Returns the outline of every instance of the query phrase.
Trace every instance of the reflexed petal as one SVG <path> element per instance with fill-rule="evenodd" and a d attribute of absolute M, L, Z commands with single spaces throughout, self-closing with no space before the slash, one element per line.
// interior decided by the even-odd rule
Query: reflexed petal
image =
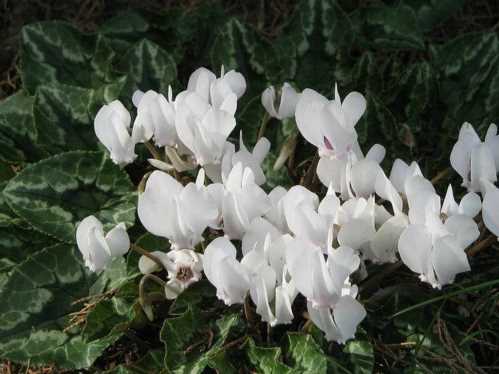
<path fill-rule="evenodd" d="M 367 198 L 375 192 L 376 179 L 378 175 L 382 170 L 378 163 L 369 159 L 365 159 L 360 161 L 353 164 L 351 171 L 351 185 L 354 192 L 356 196 L 361 197 Z"/>
<path fill-rule="evenodd" d="M 477 240 L 480 234 L 480 232 L 476 223 L 472 218 L 466 215 L 458 214 L 450 216 L 446 221 L 444 225 L 447 230 L 455 235 L 458 242 L 459 242 L 463 249 L 467 247 Z"/>
<path fill-rule="evenodd" d="M 480 212 L 482 205 L 481 199 L 480 199 L 479 195 L 473 192 L 469 192 L 462 198 L 459 205 L 459 209 L 461 213 L 473 218 Z"/>
<path fill-rule="evenodd" d="M 311 302 L 307 302 L 307 310 L 311 320 L 317 327 L 325 333 L 326 340 L 331 341 L 335 341 L 339 342 L 343 340 L 341 333 L 337 327 L 333 319 L 331 311 L 330 306 L 322 307 L 313 306 Z"/>
<path fill-rule="evenodd" d="M 337 294 L 341 294 L 341 291 L 345 283 L 353 272 L 357 270 L 360 264 L 360 259 L 357 253 L 352 248 L 341 246 L 336 249 L 333 249 L 328 252 L 328 257 L 327 264 L 334 283 Z"/>
<path fill-rule="evenodd" d="M 105 237 L 109 247 L 111 256 L 121 256 L 127 253 L 129 249 L 130 245 L 130 240 L 124 223 L 120 223 L 107 233 L 106 237 Z"/>
<path fill-rule="evenodd" d="M 328 188 L 331 184 L 335 191 L 340 192 L 344 191 L 346 189 L 345 178 L 346 169 L 347 165 L 347 160 L 333 159 L 324 156 L 320 158 L 317 167 L 317 175 L 322 184 Z"/>
<path fill-rule="evenodd" d="M 369 160 L 373 161 L 379 164 L 382 162 L 386 154 L 386 150 L 383 146 L 379 144 L 374 144 L 370 149 L 367 154 L 365 158 Z"/>
<path fill-rule="evenodd" d="M 394 214 L 398 214 L 402 212 L 403 204 L 402 199 L 398 191 L 394 186 L 392 182 L 388 179 L 381 169 L 376 177 L 375 188 L 377 195 L 386 200 L 390 201 Z M 393 168 L 392 171 L 393 174 Z"/>
<path fill-rule="evenodd" d="M 170 214 L 172 202 L 172 198 L 180 193 L 182 188 L 179 182 L 169 175 L 160 171 L 154 171 L 149 177 L 146 184 L 145 191 L 139 195 L 137 211 L 140 221 L 148 231 L 157 236 L 169 237 L 171 231 L 167 224 Z"/>
<path fill-rule="evenodd" d="M 380 228 L 373 237 L 370 243 L 370 247 L 375 257 L 375 260 L 381 263 L 390 262 L 395 262 L 397 259 L 396 255 L 399 239 L 401 234 L 408 224 L 408 220 L 406 216 L 402 215 L 397 215 L 386 221 Z"/>
<path fill-rule="evenodd" d="M 347 124 L 353 128 L 364 113 L 366 109 L 366 101 L 363 95 L 357 92 L 350 92 L 345 98 L 342 104 L 342 109 L 348 119 Z"/>
<path fill-rule="evenodd" d="M 146 256 L 142 255 L 139 260 L 138 265 L 139 271 L 143 274 L 149 274 L 164 269 L 155 262 Z M 154 251 L 150 253 L 160 260 L 163 264 L 165 269 L 172 269 L 173 264 L 165 252 L 159 251 Z"/>
<path fill-rule="evenodd" d="M 459 207 L 455 200 L 453 192 L 452 185 L 449 184 L 444 200 L 441 211 L 448 216 L 459 213 Z"/>
<path fill-rule="evenodd" d="M 242 239 L 242 251 L 243 255 L 245 255 L 256 247 L 263 251 L 263 246 L 267 235 L 270 235 L 271 240 L 277 239 L 280 235 L 279 230 L 267 220 L 261 217 L 257 217 L 251 222 L 244 235 Z"/>
<path fill-rule="evenodd" d="M 297 103 L 295 115 L 298 128 L 303 137 L 310 143 L 314 145 L 318 148 L 323 148 L 324 128 L 327 124 L 322 113 L 324 106 L 328 104 L 327 98 L 326 98 L 315 91 L 310 89 L 305 89 L 302 93 Z"/>
<path fill-rule="evenodd" d="M 465 183 L 469 180 L 471 153 L 473 148 L 479 144 L 480 144 L 480 139 L 471 124 L 465 122 L 461 127 L 458 140 L 451 151 L 450 162 L 453 168 L 462 178 Z"/>
<path fill-rule="evenodd" d="M 488 230 L 492 232 L 494 235 L 499 236 L 499 189 L 489 182 L 487 181 L 483 184 L 485 184 L 485 193 L 483 201 L 482 210 L 482 215 L 484 223 Z"/>
<path fill-rule="evenodd" d="M 204 67 L 200 67 L 191 74 L 188 81 L 187 90 L 197 92 L 207 103 L 210 96 L 210 87 L 212 82 L 215 81 L 216 77 L 214 73 Z"/>
<path fill-rule="evenodd" d="M 299 97 L 299 95 L 293 87 L 289 83 L 285 82 L 282 87 L 280 103 L 278 111 L 279 111 L 279 118 L 282 119 L 286 118 L 290 118 L 294 116 L 296 107 Z"/>
<path fill-rule="evenodd" d="M 371 222 L 365 219 L 357 218 L 343 224 L 340 229 L 338 233 L 338 243 L 342 246 L 350 247 L 357 250 L 361 249 L 362 246 L 370 241 L 373 237 L 376 232 L 374 226 L 374 220 Z"/>
<path fill-rule="evenodd" d="M 84 258 L 88 257 L 90 252 L 89 245 L 89 236 L 92 229 L 97 228 L 102 231 L 103 229 L 102 223 L 94 216 L 91 215 L 83 219 L 78 225 L 76 231 L 76 237 L 77 245 Z"/>
<path fill-rule="evenodd" d="M 491 151 L 485 144 L 481 144 L 481 145 L 474 147 L 471 154 L 471 188 L 476 191 L 479 191 L 481 186 L 481 181 L 484 179 L 493 182 L 497 182 L 497 171 L 495 166 L 495 162 Z"/>
<path fill-rule="evenodd" d="M 246 89 L 246 81 L 244 77 L 241 73 L 235 71 L 235 70 L 231 70 L 225 74 L 222 78 L 225 83 L 229 86 L 232 91 L 236 94 L 237 98 L 239 98 L 245 93 Z"/>
<path fill-rule="evenodd" d="M 432 253 L 432 260 L 434 268 L 438 281 L 438 285 L 433 285 L 439 287 L 453 282 L 456 274 L 468 271 L 470 271 L 470 268 L 466 253 L 463 248 L 456 243 L 449 237 L 443 237 L 435 242 L 435 247 Z"/>
<path fill-rule="evenodd" d="M 357 327 L 366 316 L 366 310 L 359 302 L 350 296 L 342 296 L 333 309 L 333 314 L 335 323 L 341 334 L 341 339 L 336 340 L 340 343 L 345 343 L 348 339 L 354 338 Z"/>
<path fill-rule="evenodd" d="M 269 115 L 274 118 L 279 118 L 275 106 L 275 102 L 276 94 L 275 89 L 272 85 L 263 91 L 261 97 L 261 101 L 262 105 L 266 110 Z"/>
<path fill-rule="evenodd" d="M 428 264 L 431 260 L 432 240 L 431 236 L 422 225 L 410 225 L 401 233 L 398 243 L 398 248 L 401 259 L 412 271 L 421 274 L 427 273 L 428 268 Z"/>

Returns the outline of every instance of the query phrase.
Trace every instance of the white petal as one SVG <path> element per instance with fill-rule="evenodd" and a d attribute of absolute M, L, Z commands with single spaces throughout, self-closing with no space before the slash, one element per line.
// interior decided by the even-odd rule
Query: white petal
<path fill-rule="evenodd" d="M 459 242 L 462 248 L 466 248 L 479 238 L 480 232 L 476 223 L 472 218 L 466 215 L 459 214 L 451 216 L 446 220 L 444 225 L 447 230 L 455 235 L 456 240 Z"/>
<path fill-rule="evenodd" d="M 144 92 L 140 90 L 135 90 L 132 96 L 132 102 L 135 107 L 138 107 L 141 100 L 144 94 Z"/>
<path fill-rule="evenodd" d="M 277 111 L 276 111 L 274 103 L 275 103 L 276 94 L 275 90 L 273 86 L 270 86 L 263 91 L 261 95 L 261 101 L 262 105 L 270 116 L 274 118 L 279 118 Z"/>
<path fill-rule="evenodd" d="M 200 67 L 192 73 L 188 81 L 187 90 L 197 92 L 204 100 L 208 102 L 210 95 L 210 88 L 211 84 L 216 78 L 215 74 L 209 70 L 203 67 Z"/>
<path fill-rule="evenodd" d="M 318 148 L 322 148 L 324 143 L 324 133 L 323 129 L 327 124 L 323 112 L 324 107 L 328 104 L 328 100 L 326 98 L 315 91 L 310 89 L 305 89 L 302 93 L 297 103 L 295 116 L 298 128 L 303 137 L 310 143 L 314 145 Z"/>
<path fill-rule="evenodd" d="M 486 185 L 486 190 L 483 201 L 482 210 L 482 215 L 484 223 L 488 230 L 492 232 L 494 235 L 499 236 L 499 189 L 493 185 L 488 181 Z"/>
<path fill-rule="evenodd" d="M 334 284 L 337 294 L 341 294 L 343 286 L 353 272 L 357 270 L 360 264 L 360 259 L 357 253 L 352 248 L 341 246 L 336 249 L 333 249 L 328 252 L 329 256 L 327 262 Z"/>
<path fill-rule="evenodd" d="M 102 232 L 103 228 L 102 223 L 94 216 L 91 215 L 83 219 L 78 225 L 76 231 L 76 239 L 78 248 L 82 254 L 83 258 L 88 258 L 90 252 L 89 245 L 89 236 L 92 229 L 99 228 Z"/>
<path fill-rule="evenodd" d="M 462 198 L 459 207 L 460 211 L 464 214 L 472 218 L 474 218 L 480 212 L 482 204 L 481 200 L 478 194 L 473 192 L 469 192 Z"/>
<path fill-rule="evenodd" d="M 469 178 L 471 154 L 473 148 L 480 143 L 480 139 L 472 126 L 468 123 L 464 123 L 460 130 L 458 142 L 454 146 L 451 152 L 450 159 L 451 164 L 455 171 L 462 177 L 464 182 L 467 182 Z"/>
<path fill-rule="evenodd" d="M 351 185 L 354 192 L 356 196 L 361 197 L 367 198 L 375 192 L 376 179 L 378 175 L 382 170 L 378 163 L 374 161 L 368 159 L 364 159 L 356 163 L 352 166 L 351 173 Z"/>
<path fill-rule="evenodd" d="M 374 144 L 370 149 L 367 154 L 365 158 L 369 160 L 373 161 L 379 164 L 382 162 L 386 154 L 386 150 L 383 146 L 379 144 Z"/>
<path fill-rule="evenodd" d="M 155 262 L 146 256 L 142 255 L 139 260 L 138 265 L 139 271 L 143 274 L 149 274 L 164 269 Z M 159 251 L 154 251 L 150 253 L 161 261 L 166 269 L 170 269 L 174 266 L 165 252 Z"/>
<path fill-rule="evenodd" d="M 331 313 L 329 306 L 321 307 L 313 306 L 311 302 L 307 302 L 307 308 L 310 318 L 318 328 L 324 332 L 326 340 L 331 341 L 335 341 L 339 342 L 343 340 L 342 335 L 340 331 L 336 325 Z"/>
<path fill-rule="evenodd" d="M 263 252 L 263 247 L 266 236 L 270 234 L 271 240 L 274 240 L 280 236 L 280 233 L 277 228 L 264 218 L 258 217 L 251 222 L 246 231 L 242 239 L 242 252 L 244 256 L 249 252 L 257 247 Z"/>
<path fill-rule="evenodd" d="M 424 226 L 418 225 L 410 225 L 401 233 L 398 243 L 398 248 L 401 259 L 412 271 L 421 274 L 427 273 L 428 268 L 428 264 L 431 260 L 432 240 L 431 235 L 426 230 Z"/>
<path fill-rule="evenodd" d="M 171 231 L 167 224 L 172 204 L 172 198 L 180 193 L 183 187 L 172 176 L 160 171 L 154 171 L 149 177 L 146 184 L 145 191 L 141 194 L 139 194 L 138 205 L 137 209 L 139 218 L 146 229 L 153 234 L 158 236 L 169 237 Z"/>
<path fill-rule="evenodd" d="M 403 215 L 397 215 L 386 221 L 380 228 L 373 237 L 370 244 L 371 250 L 375 256 L 375 260 L 380 263 L 391 262 L 395 262 L 397 258 L 396 253 L 400 236 L 403 231 L 408 225 L 408 219 Z"/>
<path fill-rule="evenodd" d="M 455 243 L 447 236 L 436 241 L 434 250 L 432 254 L 432 260 L 434 268 L 438 281 L 438 286 L 442 286 L 453 282 L 456 274 L 468 271 L 470 271 L 469 263 L 464 249 Z"/>
<path fill-rule="evenodd" d="M 127 253 L 129 249 L 130 245 L 130 240 L 124 223 L 120 223 L 107 233 L 106 237 L 105 237 L 109 247 L 111 256 L 121 256 Z"/>
<path fill-rule="evenodd" d="M 476 191 L 479 191 L 481 186 L 481 181 L 484 179 L 493 182 L 497 182 L 497 172 L 494 159 L 492 153 L 486 145 L 482 144 L 481 145 L 474 147 L 471 154 L 471 188 Z"/>
<path fill-rule="evenodd" d="M 357 92 L 350 92 L 345 98 L 342 104 L 342 108 L 345 114 L 348 119 L 348 125 L 353 128 L 364 113 L 366 108 L 366 101 L 363 95 Z"/>
<path fill-rule="evenodd" d="M 279 110 L 278 119 L 292 118 L 295 114 L 296 107 L 299 97 L 299 95 L 293 87 L 289 83 L 285 82 L 282 87 L 281 92 L 281 97 L 278 112 Z"/>
<path fill-rule="evenodd" d="M 386 200 L 390 201 L 394 214 L 398 214 L 402 212 L 403 204 L 402 199 L 398 191 L 391 182 L 386 176 L 382 170 L 379 170 L 376 179 L 375 186 L 375 190 L 378 196 Z M 393 168 L 392 171 L 393 174 Z"/>
<path fill-rule="evenodd" d="M 338 329 L 341 333 L 341 339 L 337 339 L 339 343 L 343 343 L 352 338 L 354 338 L 357 328 L 360 323 L 366 316 L 366 310 L 359 302 L 350 296 L 343 296 L 334 307 L 333 312 L 334 320 Z"/>
<path fill-rule="evenodd" d="M 331 184 L 335 191 L 340 192 L 346 188 L 345 183 L 345 176 L 347 164 L 347 160 L 333 159 L 324 156 L 319 159 L 316 173 L 319 179 L 324 186 L 329 187 Z"/>
<path fill-rule="evenodd" d="M 226 84 L 228 84 L 232 91 L 236 94 L 238 99 L 245 93 L 246 89 L 246 81 L 244 77 L 241 73 L 234 71 L 236 70 L 232 70 L 228 72 L 227 72 L 222 78 Z"/>

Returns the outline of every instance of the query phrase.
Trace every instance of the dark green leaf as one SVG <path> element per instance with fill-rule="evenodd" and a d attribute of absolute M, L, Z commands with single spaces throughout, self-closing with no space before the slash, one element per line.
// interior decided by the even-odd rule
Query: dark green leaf
<path fill-rule="evenodd" d="M 29 166 L 10 181 L 4 191 L 5 196 L 9 205 L 17 214 L 39 230 L 64 241 L 74 242 L 76 224 L 82 219 L 89 215 L 94 215 L 104 223 L 109 225 L 123 222 L 130 226 L 134 223 L 135 215 L 134 196 L 132 192 L 132 186 L 126 174 L 115 165 L 103 153 L 74 151 L 58 155 Z"/>

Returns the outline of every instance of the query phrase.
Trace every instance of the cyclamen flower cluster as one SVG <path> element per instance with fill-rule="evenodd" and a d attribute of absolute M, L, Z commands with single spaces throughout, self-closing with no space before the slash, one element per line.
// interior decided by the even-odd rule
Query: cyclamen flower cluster
<path fill-rule="evenodd" d="M 478 239 L 480 232 L 474 219 L 482 209 L 483 222 L 495 236 L 499 235 L 499 191 L 494 185 L 499 167 L 499 139 L 496 126 L 492 124 L 483 143 L 469 123 L 464 123 L 451 155 L 451 166 L 463 177 L 463 184 L 469 191 L 457 204 L 450 184 L 443 201 L 416 162 L 408 164 L 397 158 L 387 176 L 380 165 L 385 155 L 385 148 L 377 143 L 364 155 L 359 145 L 355 126 L 366 110 L 366 100 L 360 93 L 352 92 L 342 100 L 336 87 L 332 101 L 311 89 L 298 93 L 289 83 L 284 83 L 279 94 L 273 86 L 262 92 L 261 102 L 270 116 L 279 119 L 294 118 L 300 134 L 316 148 L 320 157 L 316 174 L 328 191 L 323 198 L 299 184 L 288 189 L 278 186 L 268 194 L 261 188 L 266 179 L 261 165 L 272 145 L 262 137 L 250 152 L 239 135 L 239 149 L 227 140 L 236 124 L 237 101 L 246 91 L 246 79 L 236 71 L 222 72 L 219 78 L 206 68 L 200 68 L 191 75 L 186 89 L 174 97 L 170 87 L 167 98 L 155 91 L 136 92 L 132 99 L 137 111 L 132 129 L 130 114 L 121 102 L 115 101 L 102 107 L 95 118 L 95 132 L 117 165 L 134 162 L 136 143 L 145 143 L 152 148 L 156 158 L 149 160 L 156 170 L 145 176 L 145 186 L 138 199 L 138 217 L 147 231 L 171 241 L 170 252 L 155 251 L 139 259 L 139 269 L 145 275 L 166 269 L 165 298 L 174 298 L 204 275 L 217 289 L 217 297 L 226 304 L 244 303 L 248 295 L 256 306 L 256 312 L 272 326 L 291 323 L 293 319 L 293 303 L 299 293 L 306 297 L 309 318 L 325 333 L 328 340 L 343 342 L 353 337 L 358 325 L 366 315 L 366 310 L 357 298 L 358 288 L 353 282 L 366 276 L 364 262 L 385 263 L 401 260 L 424 281 L 437 288 L 453 282 L 457 274 L 471 269 L 465 249 Z M 87 265 L 93 272 L 105 268 L 112 257 L 123 255 L 130 244 L 124 227 L 119 225 L 105 236 L 100 223 L 93 217 L 88 217 L 77 226 L 77 242 Z M 200 167 L 195 181 L 184 185 L 172 175 Z"/>

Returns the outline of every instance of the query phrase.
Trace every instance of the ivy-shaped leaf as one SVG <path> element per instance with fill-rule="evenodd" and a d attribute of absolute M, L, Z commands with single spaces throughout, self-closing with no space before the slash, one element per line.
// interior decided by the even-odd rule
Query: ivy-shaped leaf
<path fill-rule="evenodd" d="M 292 369 L 281 361 L 281 347 L 260 347 L 255 344 L 254 340 L 250 338 L 245 345 L 248 359 L 258 372 L 264 374 L 287 374 L 292 373 Z"/>
<path fill-rule="evenodd" d="M 34 123 L 33 114 L 33 98 L 27 95 L 22 91 L 19 92 L 0 102 L 0 160 L 10 163 L 18 163 L 34 161 L 46 154 L 36 147 L 37 139 L 37 130 Z"/>
<path fill-rule="evenodd" d="M 219 369 L 223 368 L 224 372 L 235 372 L 235 370 L 229 361 L 226 359 L 222 348 L 231 331 L 237 327 L 240 322 L 240 318 L 238 314 L 228 313 L 211 324 L 215 339 L 214 343 L 206 350 L 209 339 L 210 325 L 208 321 L 203 319 L 200 310 L 189 308 L 186 312 L 175 318 L 170 318 L 165 321 L 161 330 L 160 336 L 165 346 L 165 366 L 174 373 L 202 373 L 205 368 L 209 366 L 214 369 Z"/>
<path fill-rule="evenodd" d="M 168 85 L 172 84 L 177 75 L 176 63 L 170 54 L 165 50 L 155 43 L 145 39 L 143 39 L 131 47 L 128 53 L 124 55 L 119 64 L 120 71 L 128 74 L 128 80 L 126 92 L 132 94 L 134 90 L 141 89 L 142 91 L 153 90 L 166 93 L 168 89 Z"/>
<path fill-rule="evenodd" d="M 104 153 L 75 151 L 61 154 L 28 166 L 14 178 L 10 180 L 4 191 L 5 196 L 10 207 L 21 217 L 37 229 L 45 233 L 67 242 L 74 242 L 76 224 L 88 215 L 94 215 L 108 226 L 123 222 L 129 226 L 134 223 L 135 217 L 134 195 L 132 191 L 132 185 L 126 173 L 118 168 Z"/>
<path fill-rule="evenodd" d="M 38 143 L 45 152 L 53 154 L 71 150 L 97 150 L 99 146 L 93 127 L 93 118 L 100 107 L 118 97 L 124 86 L 126 80 L 122 79 L 110 85 L 105 85 L 96 90 L 55 83 L 49 86 L 42 85 L 37 89 L 34 106 L 36 128 L 38 132 Z"/>
<path fill-rule="evenodd" d="M 60 367 L 74 369 L 89 367 L 108 345 L 113 343 L 121 334 L 112 334 L 102 338 L 86 342 L 76 333 L 62 331 L 68 324 L 68 314 L 78 308 L 73 305 L 73 301 L 88 295 L 88 287 L 93 281 L 93 276 L 89 276 L 80 261 L 75 246 L 60 244 L 47 248 L 27 258 L 13 268 L 6 283 L 0 292 L 1 301 L 0 308 L 0 354 L 2 358 L 34 365 L 55 364 Z"/>
<path fill-rule="evenodd" d="M 289 357 L 293 362 L 294 369 L 301 373 L 323 373 L 327 372 L 327 358 L 320 347 L 314 340 L 312 336 L 298 333 L 288 333 L 287 338 L 289 347 L 287 353 Z"/>

